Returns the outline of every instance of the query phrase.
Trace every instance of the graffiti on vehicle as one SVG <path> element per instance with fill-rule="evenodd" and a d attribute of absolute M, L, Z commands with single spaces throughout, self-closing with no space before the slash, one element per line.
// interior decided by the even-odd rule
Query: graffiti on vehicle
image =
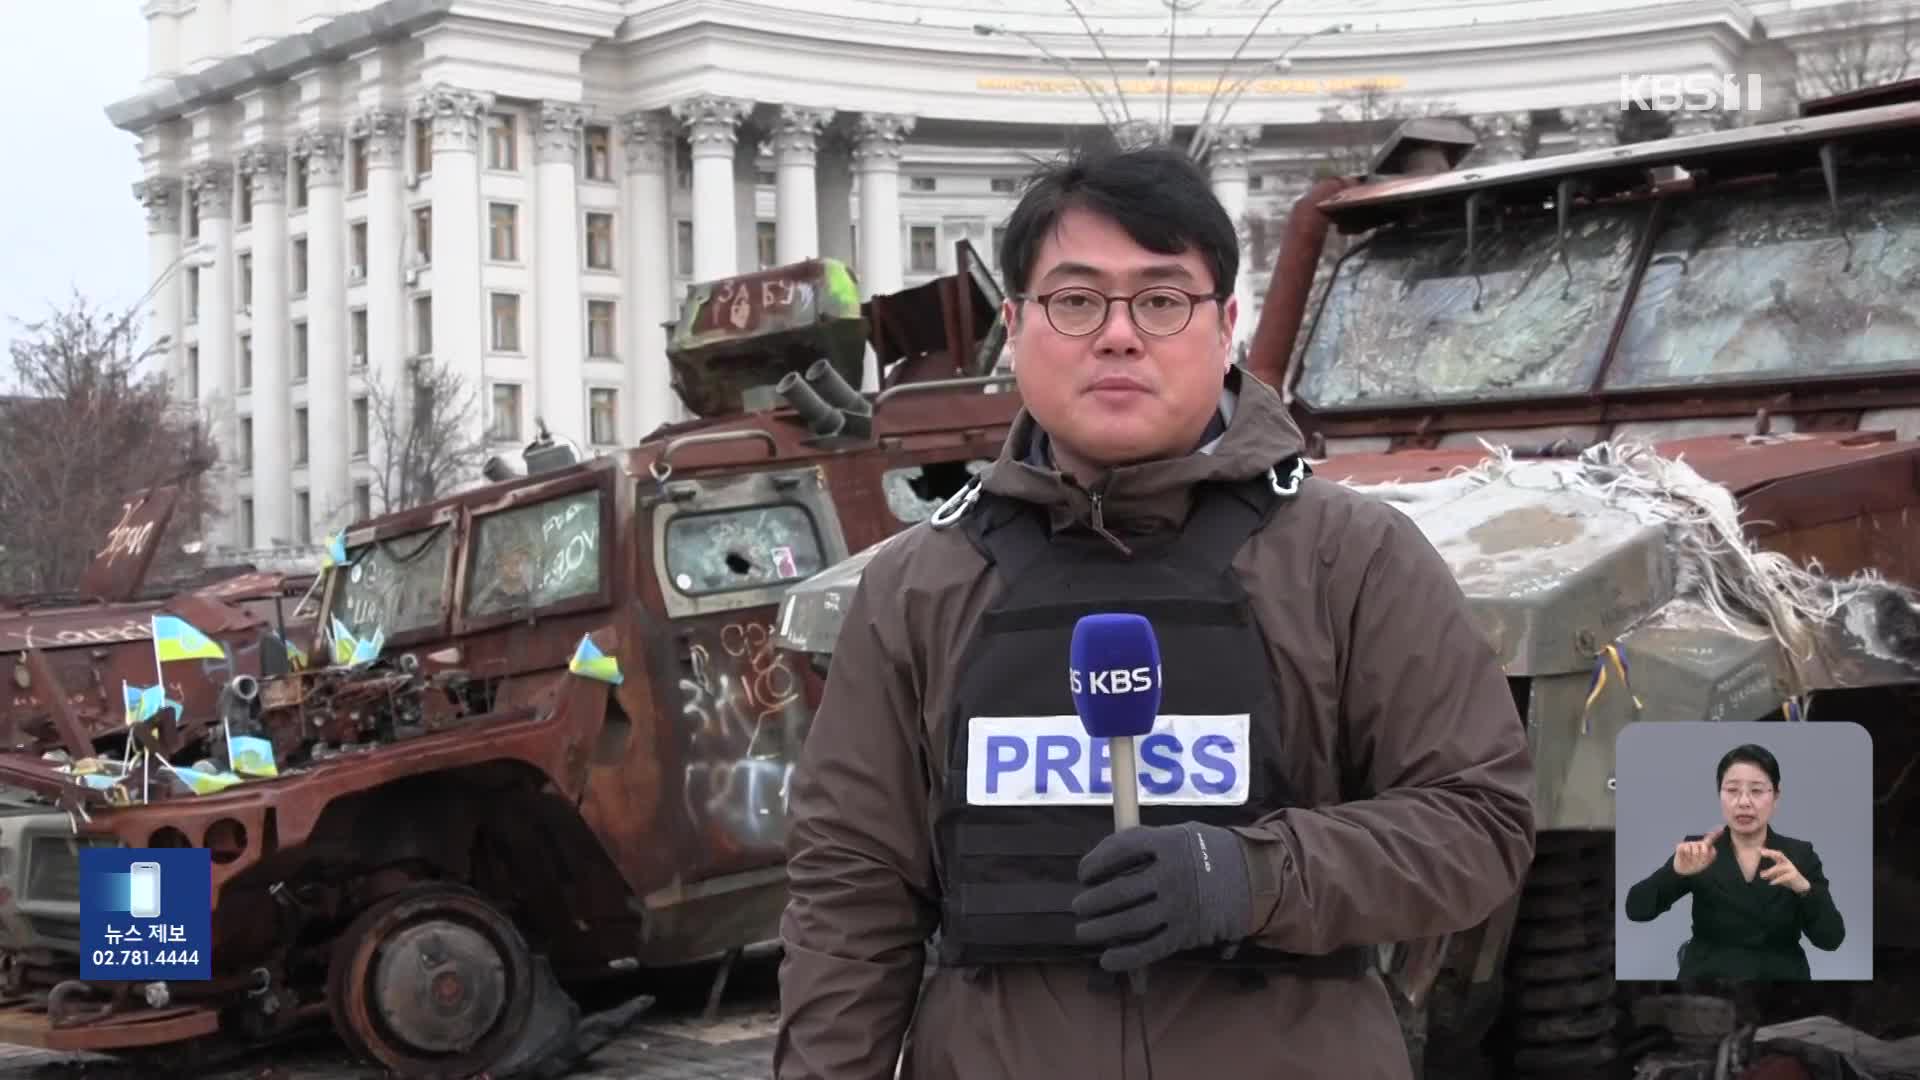
<path fill-rule="evenodd" d="M 773 644 L 773 627 L 768 622 L 740 621 L 689 636 L 689 674 L 679 681 L 686 739 L 684 790 L 688 817 L 728 851 L 776 850 L 784 840 L 790 775 L 810 720 L 801 678 Z"/>

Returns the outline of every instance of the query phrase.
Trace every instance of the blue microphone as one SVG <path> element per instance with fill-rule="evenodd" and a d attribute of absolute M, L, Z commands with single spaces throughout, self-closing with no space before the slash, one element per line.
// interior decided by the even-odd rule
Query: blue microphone
<path fill-rule="evenodd" d="M 1139 819 L 1135 738 L 1152 733 L 1162 699 L 1161 658 L 1152 624 L 1140 614 L 1102 613 L 1081 617 L 1074 628 L 1070 653 L 1070 686 L 1077 714 L 1090 737 L 1109 740 L 1114 795 L 1113 802 L 1116 831 L 1137 826 Z"/>

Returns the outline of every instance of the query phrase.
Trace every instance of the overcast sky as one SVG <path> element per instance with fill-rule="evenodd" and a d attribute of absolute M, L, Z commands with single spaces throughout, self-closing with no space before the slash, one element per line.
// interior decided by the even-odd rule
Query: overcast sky
<path fill-rule="evenodd" d="M 0 102 L 5 102 L 9 144 L 15 151 L 0 172 L 0 342 L 11 342 L 20 330 L 14 320 L 37 320 L 77 289 L 95 301 L 118 308 L 136 301 L 148 286 L 144 215 L 130 189 L 141 174 L 135 137 L 112 126 L 103 112 L 108 103 L 136 93 L 146 73 L 146 26 L 138 0 L 0 0 Z M 0 352 L 0 387 L 11 380 L 11 358 Z"/>

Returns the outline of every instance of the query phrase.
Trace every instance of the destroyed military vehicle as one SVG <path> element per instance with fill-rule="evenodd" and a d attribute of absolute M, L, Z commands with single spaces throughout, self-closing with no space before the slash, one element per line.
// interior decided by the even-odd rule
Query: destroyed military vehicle
<path fill-rule="evenodd" d="M 1412 121 L 1382 148 L 1367 176 L 1322 180 L 1292 209 L 1246 368 L 1288 395 L 1317 475 L 1390 499 L 1417 522 L 1451 566 L 1506 669 L 1537 767 L 1538 853 L 1522 891 L 1482 925 L 1441 940 L 1383 946 L 1380 965 L 1397 991 L 1413 1055 L 1433 1077 L 1626 1075 L 1732 1077 L 1768 1058 L 1815 1059 L 1828 1044 L 1865 1075 L 1872 1018 L 1848 1019 L 1845 996 L 1813 1008 L 1827 1020 L 1758 1029 L 1727 1000 L 1615 987 L 1613 844 L 1616 736 L 1631 723 L 1765 720 L 1861 723 L 1874 739 L 1876 973 L 1888 988 L 1920 958 L 1920 786 L 1907 780 L 1920 751 L 1920 364 L 1920 82 L 1851 101 L 1815 103 L 1798 119 L 1490 166 L 1461 166 L 1474 138 L 1457 123 Z M 826 660 L 869 549 L 790 591 L 779 618 L 781 647 Z M 1889 991 L 1869 996 L 1911 1020 L 1920 1006 Z"/>
<path fill-rule="evenodd" d="M 577 1007 L 568 989 L 638 969 L 709 961 L 774 938 L 784 899 L 785 782 L 820 692 L 819 672 L 772 647 L 774 607 L 786 588 L 918 519 L 967 479 L 966 461 L 992 456 L 1003 433 L 1003 398 L 978 392 L 997 382 L 999 292 L 971 245 L 958 243 L 952 275 L 862 303 L 848 268 L 825 258 L 691 287 L 668 346 L 675 388 L 694 418 L 656 430 L 637 447 L 586 459 L 549 438 L 526 448 L 524 474 L 492 461 L 486 486 L 350 526 L 330 549 L 315 599 L 321 636 L 304 666 L 225 679 L 216 700 L 166 710 L 206 736 L 191 745 L 157 744 L 123 783 L 115 769 L 76 775 L 69 758 L 87 752 L 124 763 L 125 727 L 83 732 L 63 756 L 36 746 L 0 755 L 0 779 L 14 795 L 0 828 L 0 1042 L 179 1061 L 208 1046 L 260 1044 L 311 1022 L 329 1023 L 355 1052 L 401 1076 L 505 1075 L 563 1052 Z M 213 865 L 212 980 L 93 984 L 79 978 L 77 852 L 82 845 L 209 848 Z M 174 608 L 229 657 L 252 640 L 196 624 L 204 608 Z M 887 373 L 878 394 L 857 393 L 867 354 Z M 247 759 L 239 739 L 271 747 Z"/>

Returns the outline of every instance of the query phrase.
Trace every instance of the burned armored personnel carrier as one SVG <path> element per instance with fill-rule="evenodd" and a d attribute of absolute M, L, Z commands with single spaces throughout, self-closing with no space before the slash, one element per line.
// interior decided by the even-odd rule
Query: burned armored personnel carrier
<path fill-rule="evenodd" d="M 1876 972 L 1888 979 L 1915 968 L 1916 923 L 1895 913 L 1920 910 L 1920 788 L 1907 779 L 1920 739 L 1920 257 L 1920 83 L 1848 103 L 1817 103 L 1800 119 L 1486 167 L 1459 167 L 1474 138 L 1463 126 L 1415 120 L 1382 148 L 1368 176 L 1321 181 L 1292 210 L 1247 368 L 1284 391 L 1308 440 L 1315 473 L 1391 500 L 1416 521 L 1451 565 L 1506 668 L 1537 764 L 1538 855 L 1524 890 L 1481 927 L 1437 941 L 1401 943 L 1380 953 L 1428 1076 L 1599 1076 L 1640 1061 L 1644 1076 L 1704 1075 L 1817 1039 L 1811 1030 L 1742 1029 L 1726 1001 L 1615 987 L 1613 846 L 1615 737 L 1631 723 L 1739 720 L 1859 722 L 1875 742 Z M 791 591 L 780 617 L 782 647 L 825 658 L 869 550 Z M 1838 1003 L 1812 1009 L 1847 1022 Z"/>
<path fill-rule="evenodd" d="M 16 841 L 0 857 L 0 1042 L 156 1056 L 194 1044 L 263 1042 L 311 1021 L 329 1022 L 353 1049 L 399 1076 L 508 1075 L 566 1040 L 576 1008 L 565 989 L 630 970 L 710 960 L 774 938 L 784 896 L 785 781 L 819 694 L 818 672 L 772 647 L 775 606 L 788 587 L 926 515 L 999 445 L 1005 397 L 990 394 L 1000 296 L 971 246 L 960 242 L 954 275 L 861 303 L 847 268 L 824 259 L 692 287 L 670 342 L 675 383 L 694 418 L 656 431 L 635 448 L 578 461 L 567 447 L 537 442 L 522 476 L 491 468 L 492 484 L 351 526 L 339 540 L 316 595 L 322 636 L 306 668 L 226 681 L 216 704 L 182 710 L 220 731 L 269 743 L 271 763 L 245 768 L 220 739 L 169 751 L 150 774 L 113 790 L 83 783 L 37 753 L 0 754 L 0 777 L 22 794 Z M 213 978 L 208 982 L 90 983 L 81 980 L 74 937 L 35 936 L 46 919 L 77 916 L 76 846 L 205 846 L 213 859 Z M 883 375 L 879 393 L 854 391 L 869 352 Z M 229 653 L 239 643 L 203 627 Z"/>

